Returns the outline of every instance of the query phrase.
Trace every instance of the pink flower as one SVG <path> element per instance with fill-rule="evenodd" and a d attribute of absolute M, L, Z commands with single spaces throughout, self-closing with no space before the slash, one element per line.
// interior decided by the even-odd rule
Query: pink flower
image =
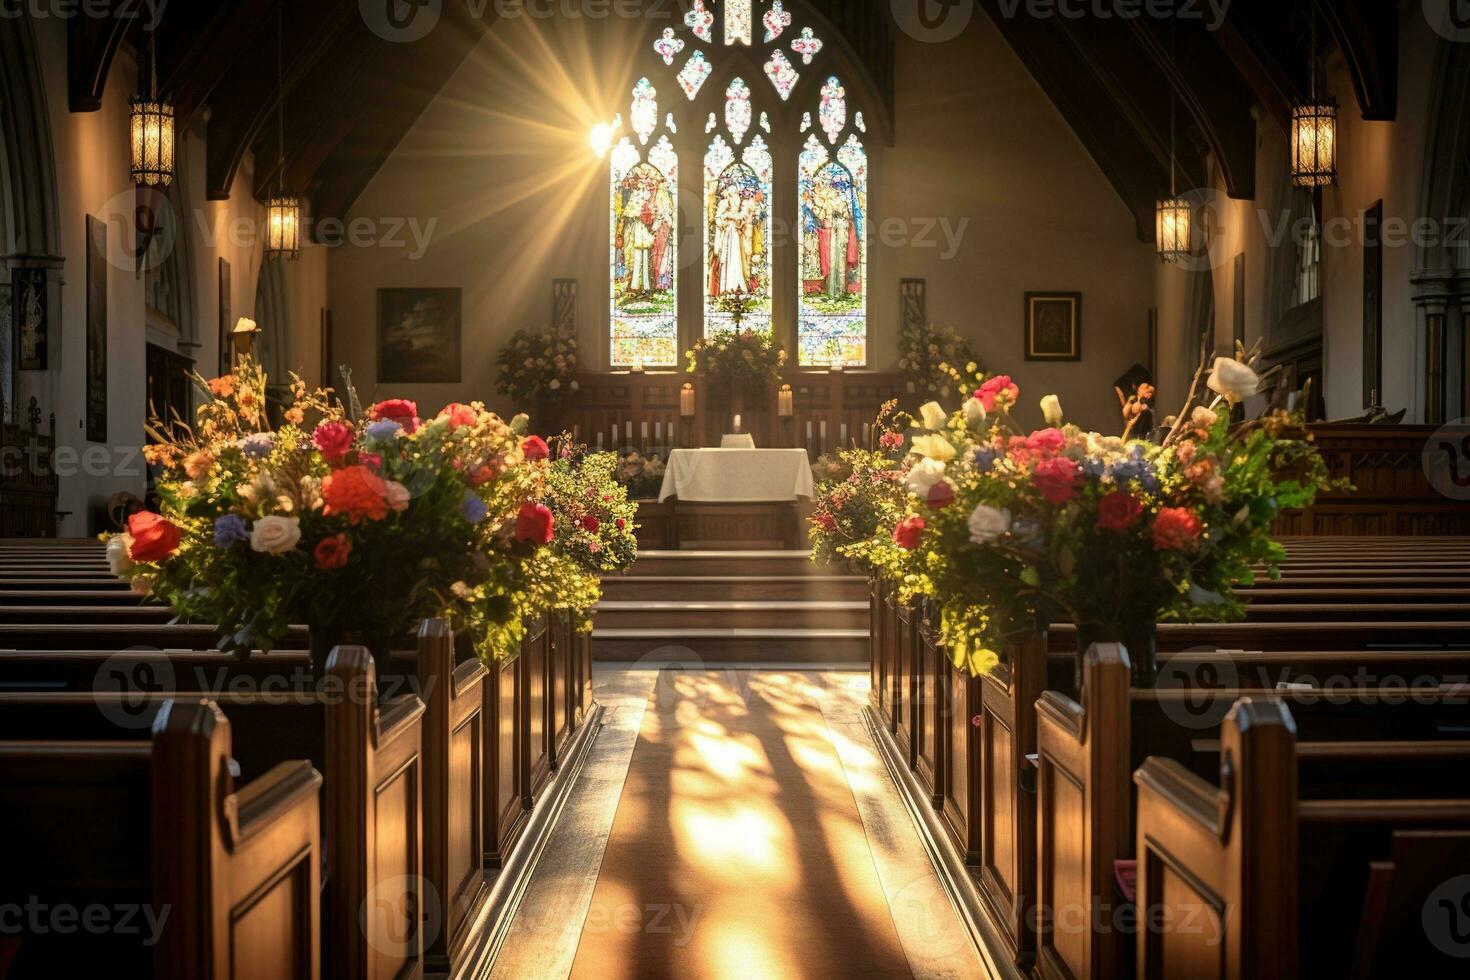
<path fill-rule="evenodd" d="M 894 431 L 886 431 L 879 437 L 879 443 L 882 448 L 888 450 L 895 450 L 902 447 L 905 439 L 901 433 Z"/>
<path fill-rule="evenodd" d="M 405 433 L 410 434 L 414 433 L 419 425 L 417 406 L 413 401 L 402 399 L 391 399 L 375 403 L 368 411 L 369 418 L 374 421 L 385 419 L 397 422 L 403 427 Z"/>
<path fill-rule="evenodd" d="M 578 522 L 579 526 L 583 529 L 591 533 L 596 533 L 599 529 L 600 523 L 596 515 L 586 514 Z"/>
<path fill-rule="evenodd" d="M 518 513 L 514 533 L 517 541 L 530 543 L 539 546 L 549 543 L 554 537 L 554 517 L 549 508 L 542 504 L 528 500 L 523 502 Z"/>
<path fill-rule="evenodd" d="M 1199 519 L 1192 511 L 1182 507 L 1170 507 L 1161 509 L 1156 517 L 1153 528 L 1153 541 L 1155 550 L 1189 551 L 1195 549 L 1202 531 L 1202 525 Z"/>
<path fill-rule="evenodd" d="M 1142 513 L 1143 507 L 1131 494 L 1123 490 L 1114 490 L 1098 500 L 1098 514 L 1096 525 L 1098 529 L 1116 532 L 1124 531 L 1134 523 Z"/>
<path fill-rule="evenodd" d="M 389 508 L 396 512 L 402 512 L 408 508 L 411 497 L 410 491 L 403 484 L 396 481 L 386 481 L 384 496 Z"/>
<path fill-rule="evenodd" d="M 923 518 L 916 516 L 910 516 L 901 521 L 895 528 L 892 534 L 892 538 L 897 545 L 906 550 L 912 550 L 917 547 L 926 527 L 926 523 Z"/>
<path fill-rule="evenodd" d="M 383 460 L 381 454 L 362 452 L 358 454 L 357 459 L 359 464 L 370 468 L 376 471 L 381 469 Z"/>
<path fill-rule="evenodd" d="M 1066 437 L 1062 431 L 1056 428 L 1048 428 L 1033 432 L 1024 440 L 1026 448 L 1038 454 L 1045 455 L 1053 455 L 1061 451 L 1066 443 Z"/>
<path fill-rule="evenodd" d="M 440 417 L 447 419 L 447 429 L 451 433 L 463 426 L 473 426 L 478 420 L 478 414 L 472 407 L 457 403 L 451 403 L 441 410 Z"/>
<path fill-rule="evenodd" d="M 1076 482 L 1079 470 L 1077 464 L 1073 460 L 1063 457 L 1052 457 L 1037 463 L 1033 471 L 1032 482 L 1050 504 L 1059 505 L 1070 501 L 1076 494 Z"/>
<path fill-rule="evenodd" d="M 980 400 L 987 413 L 999 407 L 1003 410 L 1016 401 L 1019 396 L 1019 389 L 1008 375 L 998 375 L 983 382 L 973 396 Z"/>
<path fill-rule="evenodd" d="M 548 458 L 549 454 L 549 448 L 543 439 L 535 434 L 524 438 L 521 447 L 525 458 L 530 461 L 536 461 Z"/>
<path fill-rule="evenodd" d="M 339 462 L 351 448 L 354 438 L 354 429 L 342 421 L 328 421 L 318 425 L 312 434 L 312 442 L 325 459 L 330 463 Z"/>

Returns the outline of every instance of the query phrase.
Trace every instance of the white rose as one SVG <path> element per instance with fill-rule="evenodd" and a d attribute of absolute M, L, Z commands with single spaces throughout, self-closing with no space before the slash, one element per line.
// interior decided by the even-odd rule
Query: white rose
<path fill-rule="evenodd" d="M 131 536 L 125 532 L 113 536 L 109 539 L 106 549 L 106 555 L 111 573 L 117 577 L 122 577 L 134 565 L 129 554 L 132 542 Z"/>
<path fill-rule="evenodd" d="M 1259 385 L 1259 377 L 1255 371 L 1248 366 L 1228 357 L 1217 357 L 1207 382 L 1208 388 L 1222 396 L 1232 405 L 1255 393 Z"/>
<path fill-rule="evenodd" d="M 402 483 L 395 481 L 385 481 L 384 488 L 385 500 L 391 510 L 401 512 L 408 508 L 411 496 L 409 491 Z"/>
<path fill-rule="evenodd" d="M 299 541 L 301 536 L 298 517 L 267 516 L 256 520 L 251 529 L 250 542 L 251 548 L 257 552 L 280 554 L 293 550 Z"/>
<path fill-rule="evenodd" d="M 905 484 L 908 490 L 921 498 L 925 498 L 932 487 L 943 480 L 945 476 L 945 467 L 943 462 L 929 457 L 918 461 L 905 476 Z"/>
<path fill-rule="evenodd" d="M 1058 396 L 1049 393 L 1040 400 L 1040 405 L 1043 416 L 1048 425 L 1055 427 L 1061 425 L 1063 418 L 1063 413 Z"/>
<path fill-rule="evenodd" d="M 130 590 L 135 594 L 141 597 L 147 597 L 152 594 L 155 582 L 154 576 L 146 574 L 142 574 L 135 577 L 130 584 Z"/>
<path fill-rule="evenodd" d="M 982 504 L 974 509 L 968 519 L 967 523 L 972 542 L 983 545 L 992 542 L 1008 531 L 1011 525 L 1011 516 L 1007 510 L 995 508 Z"/>
<path fill-rule="evenodd" d="M 956 454 L 956 449 L 947 439 L 939 435 L 926 435 L 917 437 L 912 440 L 912 448 L 915 453 L 928 459 L 943 462 L 954 458 Z"/>
<path fill-rule="evenodd" d="M 987 414 L 983 404 L 978 398 L 972 397 L 965 402 L 964 409 L 965 420 L 968 426 L 977 433 L 983 431 L 987 420 Z"/>
<path fill-rule="evenodd" d="M 944 428 L 948 418 L 947 414 L 938 402 L 931 401 L 923 405 L 920 409 L 921 418 L 925 427 L 932 430 L 938 430 Z"/>

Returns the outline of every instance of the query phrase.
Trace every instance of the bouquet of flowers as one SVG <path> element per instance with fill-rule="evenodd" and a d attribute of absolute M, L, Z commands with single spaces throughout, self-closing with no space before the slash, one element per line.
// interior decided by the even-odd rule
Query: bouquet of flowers
<path fill-rule="evenodd" d="M 787 351 L 777 348 L 771 335 L 746 329 L 739 332 L 723 330 L 697 340 L 694 346 L 685 353 L 688 373 L 700 373 L 735 384 L 773 385 L 779 383 L 781 369 L 787 361 Z"/>
<path fill-rule="evenodd" d="M 629 499 L 656 499 L 661 489 L 666 465 L 658 454 L 643 455 L 635 451 L 629 451 L 618 458 L 616 472 L 616 481 L 626 488 L 626 494 Z"/>
<path fill-rule="evenodd" d="M 497 389 L 518 405 L 532 405 L 545 398 L 578 390 L 574 377 L 577 366 L 577 342 L 575 336 L 557 331 L 547 325 L 519 330 L 511 336 L 497 357 Z"/>
<path fill-rule="evenodd" d="M 903 483 L 902 450 L 905 441 L 902 434 L 890 428 L 896 403 L 888 402 L 880 410 L 875 424 L 880 433 L 877 450 L 845 449 L 820 457 L 813 467 L 816 490 L 808 532 L 813 560 L 823 564 L 848 564 L 869 571 L 882 566 L 874 562 L 875 548 L 881 550 L 890 540 L 888 532 L 903 514 L 908 497 Z"/>
<path fill-rule="evenodd" d="M 1135 684 L 1151 684 L 1153 674 L 1152 625 L 1160 619 L 1228 619 L 1244 614 L 1233 587 L 1253 582 L 1257 563 L 1274 577 L 1285 551 L 1269 537 L 1272 520 L 1280 508 L 1307 506 L 1328 482 L 1324 464 L 1283 413 L 1233 428 L 1222 402 L 1232 405 L 1255 390 L 1256 376 L 1249 363 L 1218 357 L 1207 384 L 1219 396 L 1208 404 L 1195 402 L 1199 377 L 1163 446 L 1100 435 L 1063 423 L 1060 401 L 1050 394 L 1040 402 L 1048 427 L 1025 434 L 1010 417 L 1020 390 L 1005 376 L 990 379 L 951 417 L 935 402 L 924 407 L 906 478 L 908 508 L 893 530 L 888 572 L 904 577 L 905 589 L 941 600 L 941 631 L 955 661 L 980 674 L 992 668 L 1008 645 L 1040 624 L 1070 619 L 1079 629 L 1079 654 L 1091 640 L 1125 640 L 1133 657 Z"/>
<path fill-rule="evenodd" d="M 950 326 L 933 324 L 905 324 L 900 328 L 898 369 L 909 378 L 910 390 L 929 397 L 950 398 L 955 391 L 963 390 L 966 380 L 979 384 L 983 370 L 968 340 Z"/>
<path fill-rule="evenodd" d="M 242 652 L 275 646 L 293 623 L 307 623 L 318 655 L 352 631 L 381 649 L 424 617 L 439 613 L 514 556 L 528 557 L 552 540 L 550 514 L 541 503 L 549 465 L 546 444 L 536 436 L 524 437 L 525 417 L 507 423 L 478 404 L 451 404 L 430 419 L 421 419 L 413 401 L 382 400 L 356 418 L 326 389 L 311 390 L 293 374 L 282 427 L 271 430 L 264 411 L 267 378 L 258 365 L 242 357 L 233 373 L 198 383 L 207 396 L 192 426 L 152 424 L 147 457 L 158 468 L 159 511 L 132 514 L 127 532 L 109 538 L 108 555 L 115 573 L 130 580 L 135 592 L 169 601 L 184 620 L 220 624 L 222 649 Z"/>
<path fill-rule="evenodd" d="M 628 499 L 627 489 L 614 478 L 619 463 L 614 453 L 590 453 L 587 447 L 564 440 L 550 470 L 546 501 L 563 530 L 553 545 L 570 557 L 590 575 L 622 571 L 631 566 L 637 555 L 636 524 L 637 505 Z"/>

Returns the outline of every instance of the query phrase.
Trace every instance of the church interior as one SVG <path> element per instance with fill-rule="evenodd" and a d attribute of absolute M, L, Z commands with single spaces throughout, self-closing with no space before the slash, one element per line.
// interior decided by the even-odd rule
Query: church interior
<path fill-rule="evenodd" d="M 1171 978 L 1464 976 L 1470 960 L 1470 96 L 1470 16 L 1453 0 L 0 0 L 0 980 L 64 976 L 192 978 Z"/>

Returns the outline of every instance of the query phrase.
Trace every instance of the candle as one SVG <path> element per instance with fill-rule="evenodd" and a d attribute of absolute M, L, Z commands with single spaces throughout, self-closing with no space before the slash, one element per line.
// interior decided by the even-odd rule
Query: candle
<path fill-rule="evenodd" d="M 840 425 L 840 439 L 839 441 L 845 445 L 847 442 L 848 436 L 847 429 L 847 425 L 845 422 Z"/>
<path fill-rule="evenodd" d="M 600 429 L 597 434 L 597 446 L 600 451 L 603 447 L 604 443 L 604 434 Z"/>
<path fill-rule="evenodd" d="M 808 419 L 806 423 L 806 439 L 807 443 L 811 443 L 813 436 L 813 424 L 811 419 Z"/>
<path fill-rule="evenodd" d="M 611 436 L 613 444 L 617 445 L 619 441 L 619 431 L 618 424 L 614 423 L 612 426 L 612 431 Z"/>
<path fill-rule="evenodd" d="M 645 443 L 647 442 L 649 431 L 648 420 L 641 420 L 641 440 Z"/>
<path fill-rule="evenodd" d="M 790 385 L 783 385 L 781 389 L 778 393 L 778 415 L 781 417 L 790 417 L 794 414 L 793 395 Z"/>
<path fill-rule="evenodd" d="M 680 416 L 687 418 L 692 418 L 695 414 L 695 393 L 692 383 L 685 383 L 680 392 Z"/>
<path fill-rule="evenodd" d="M 644 369 L 643 361 L 641 356 L 635 356 L 632 363 L 631 370 L 634 373 L 641 373 Z"/>
<path fill-rule="evenodd" d="M 733 431 L 738 434 L 741 430 L 741 416 L 735 413 L 733 421 Z"/>
<path fill-rule="evenodd" d="M 824 444 L 827 437 L 827 424 L 826 419 L 821 419 L 819 422 L 819 437 Z"/>

